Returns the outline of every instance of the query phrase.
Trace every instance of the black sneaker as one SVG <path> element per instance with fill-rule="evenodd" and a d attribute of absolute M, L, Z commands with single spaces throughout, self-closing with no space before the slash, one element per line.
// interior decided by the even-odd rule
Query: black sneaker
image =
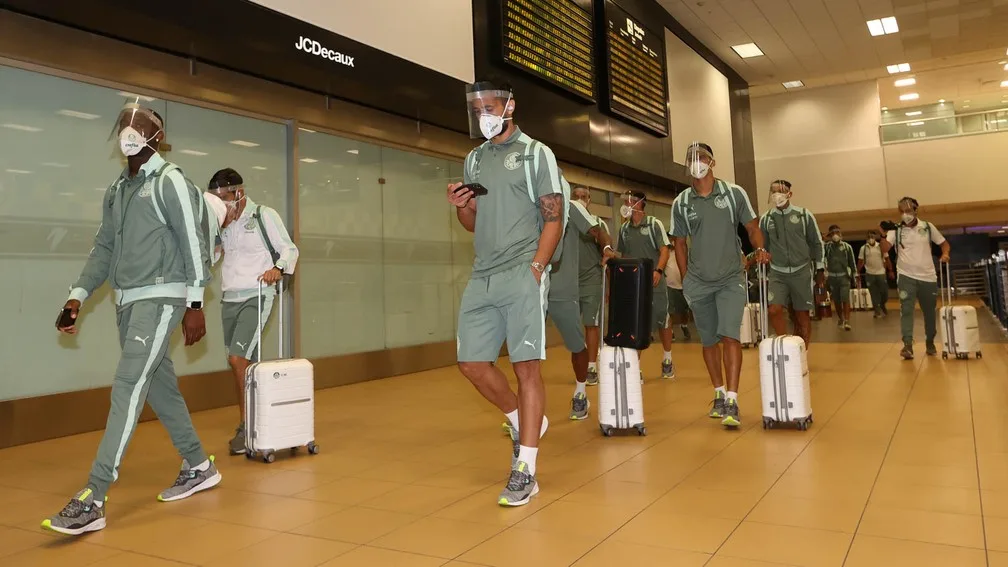
<path fill-rule="evenodd" d="M 691 336 L 690 332 L 689 327 L 685 325 L 681 325 L 681 328 L 683 335 L 685 341 L 689 341 L 691 340 Z"/>
<path fill-rule="evenodd" d="M 913 348 L 911 344 L 904 344 L 903 348 L 900 352 L 900 356 L 905 360 L 912 360 L 914 357 Z"/>
<path fill-rule="evenodd" d="M 936 346 L 934 343 L 927 343 L 926 348 L 926 355 L 929 356 L 936 356 L 938 353 Z"/>
<path fill-rule="evenodd" d="M 79 492 L 58 514 L 43 521 L 40 526 L 44 529 L 67 535 L 79 535 L 104 529 L 106 525 L 105 512 L 104 506 L 95 506 L 92 489 L 87 488 Z"/>

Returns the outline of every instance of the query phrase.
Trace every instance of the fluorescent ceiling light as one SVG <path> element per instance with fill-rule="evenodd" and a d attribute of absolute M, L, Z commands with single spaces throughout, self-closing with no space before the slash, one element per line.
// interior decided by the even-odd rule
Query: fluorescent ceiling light
<path fill-rule="evenodd" d="M 884 111 L 888 111 L 888 107 L 883 106 L 882 108 L 881 106 L 881 110 Z"/>
<path fill-rule="evenodd" d="M 884 30 L 886 34 L 893 34 L 899 32 L 899 28 L 898 23 L 895 17 L 888 17 L 886 18 L 882 18 L 881 22 L 883 26 Z"/>
<path fill-rule="evenodd" d="M 760 48 L 754 43 L 746 43 L 748 44 L 743 44 L 732 46 L 732 49 L 742 58 L 749 58 L 763 56 L 764 54 Z"/>
<path fill-rule="evenodd" d="M 1005 63 L 1003 69 L 1006 71 L 1008 71 L 1008 63 Z"/>
<path fill-rule="evenodd" d="M 966 109 L 970 108 L 970 105 L 965 105 L 961 108 Z"/>
<path fill-rule="evenodd" d="M 300 161 L 304 163 L 312 164 L 318 162 L 318 160 L 311 158 L 301 158 Z"/>
<path fill-rule="evenodd" d="M 102 117 L 99 115 L 88 113 L 73 110 L 63 109 L 57 112 L 57 114 L 68 117 L 81 119 L 86 120 L 94 120 Z"/>
<path fill-rule="evenodd" d="M 912 69 L 909 63 L 900 63 L 902 64 L 887 65 L 887 71 L 891 74 L 895 74 L 904 72 L 908 72 Z"/>
<path fill-rule="evenodd" d="M 257 166 L 259 165 L 251 167 L 254 168 L 252 169 L 263 171 L 267 170 L 267 168 L 263 166 Z"/>
<path fill-rule="evenodd" d="M 299 130 L 304 132 L 311 133 L 316 133 L 316 131 L 309 129 L 301 127 L 299 127 Z"/>
<path fill-rule="evenodd" d="M 906 115 L 906 116 L 910 117 L 914 116 L 918 116 L 922 114 L 922 111 L 918 111 L 920 110 L 916 111 L 907 112 Z"/>
<path fill-rule="evenodd" d="M 919 94 L 917 93 L 907 93 L 909 94 L 900 95 L 900 100 L 903 101 L 915 100 L 919 99 Z"/>
<path fill-rule="evenodd" d="M 781 84 L 787 89 L 799 88 L 805 86 L 803 82 L 799 80 L 795 81 L 788 81 Z"/>
<path fill-rule="evenodd" d="M 207 153 L 195 150 L 184 149 L 179 151 L 179 152 L 187 155 L 198 156 L 204 156 L 208 155 Z"/>
<path fill-rule="evenodd" d="M 897 87 L 902 87 L 911 86 L 916 84 L 916 79 L 911 77 L 912 78 L 907 78 L 896 80 L 893 84 Z"/>
<path fill-rule="evenodd" d="M 18 124 L 10 123 L 2 124 L 2 127 L 14 130 L 22 131 L 27 132 L 40 132 L 44 130 L 36 127 Z"/>
<path fill-rule="evenodd" d="M 947 101 L 944 99 L 939 99 L 939 104 L 943 104 Z"/>
<path fill-rule="evenodd" d="M 915 127 L 924 125 L 924 122 L 922 121 L 917 121 L 909 123 L 909 126 Z"/>
<path fill-rule="evenodd" d="M 885 18 L 872 20 L 866 22 L 870 33 L 873 36 L 878 36 L 892 34 L 899 32 L 899 27 L 895 17 L 889 17 Z"/>
<path fill-rule="evenodd" d="M 884 35 L 885 33 L 881 20 L 873 20 L 867 21 L 867 25 L 869 29 L 870 35 L 874 37 Z"/>
<path fill-rule="evenodd" d="M 1008 88 L 1008 80 L 1004 80 L 1006 81 L 1002 81 L 1000 85 L 1003 88 Z"/>
<path fill-rule="evenodd" d="M 33 173 L 31 171 L 15 169 L 7 169 L 5 170 L 7 173 L 18 174 L 29 174 Z"/>
<path fill-rule="evenodd" d="M 257 147 L 261 144 L 242 140 L 233 140 L 228 143 L 234 145 L 249 148 Z"/>
<path fill-rule="evenodd" d="M 49 167 L 62 168 L 68 168 L 71 167 L 67 164 L 58 163 L 54 162 L 45 162 L 41 164 L 41 165 Z"/>
<path fill-rule="evenodd" d="M 129 98 L 137 98 L 140 100 L 147 102 L 151 102 L 156 100 L 155 98 L 125 91 L 119 91 L 118 94 L 124 97 Z"/>
<path fill-rule="evenodd" d="M 357 155 L 359 154 L 359 150 L 355 149 L 350 149 L 352 150 L 347 150 L 347 153 L 354 154 L 352 155 Z"/>

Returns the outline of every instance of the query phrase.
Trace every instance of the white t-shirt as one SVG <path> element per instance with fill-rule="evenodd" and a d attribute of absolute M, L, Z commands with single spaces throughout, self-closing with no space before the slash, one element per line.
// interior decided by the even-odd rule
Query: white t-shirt
<path fill-rule="evenodd" d="M 937 278 L 930 244 L 941 245 L 947 240 L 934 225 L 918 219 L 917 225 L 911 228 L 907 227 L 900 228 L 900 242 L 897 248 L 897 274 L 909 277 L 926 282 L 937 282 Z M 896 246 L 896 231 L 888 231 L 886 239 L 891 245 Z M 930 228 L 930 240 L 928 236 L 928 228 Z"/>
<path fill-rule="evenodd" d="M 882 254 L 881 245 L 877 244 L 873 246 L 866 244 L 861 247 L 859 254 L 859 259 L 865 263 L 865 269 L 867 274 L 874 275 L 885 275 L 886 272 Z"/>
<path fill-rule="evenodd" d="M 674 250 L 670 255 L 670 257 L 665 269 L 665 274 L 667 285 L 667 287 L 675 289 L 682 290 L 683 288 L 682 278 L 676 261 Z"/>

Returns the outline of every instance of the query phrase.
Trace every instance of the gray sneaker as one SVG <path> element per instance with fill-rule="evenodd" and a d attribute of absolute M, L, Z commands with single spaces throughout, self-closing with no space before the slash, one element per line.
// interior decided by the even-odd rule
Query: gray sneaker
<path fill-rule="evenodd" d="M 729 399 L 725 401 L 722 425 L 731 428 L 736 428 L 742 425 L 739 416 L 739 410 L 737 402 Z"/>
<path fill-rule="evenodd" d="M 580 393 L 576 393 L 573 398 L 572 401 L 571 411 L 569 416 L 570 420 L 582 420 L 587 418 L 588 414 L 588 410 L 590 406 L 590 402 L 587 398 L 586 394 Z"/>
<path fill-rule="evenodd" d="M 599 381 L 597 369 L 589 369 L 587 375 L 586 384 L 589 386 L 597 386 Z"/>
<path fill-rule="evenodd" d="M 41 528 L 67 535 L 81 535 L 85 533 L 102 530 L 106 526 L 105 511 L 104 506 L 95 506 L 92 489 L 86 488 L 76 494 L 74 498 L 56 515 L 44 520 L 41 524 Z"/>
<path fill-rule="evenodd" d="M 500 506 L 516 507 L 525 505 L 540 491 L 536 481 L 535 477 L 527 472 L 528 465 L 523 462 L 517 462 L 513 468 L 507 484 L 500 496 L 498 502 Z"/>
<path fill-rule="evenodd" d="M 724 417 L 725 405 L 726 397 L 718 390 L 712 403 L 712 408 L 709 414 L 709 417 L 719 419 Z"/>
<path fill-rule="evenodd" d="M 663 361 L 662 366 L 662 378 L 667 379 L 675 379 L 675 365 L 670 361 Z"/>
<path fill-rule="evenodd" d="M 852 329 L 852 327 L 849 321 L 845 321 L 843 325 L 843 329 L 846 331 L 851 331 Z"/>
<path fill-rule="evenodd" d="M 211 455 L 209 459 L 209 467 L 203 471 L 193 469 L 185 459 L 183 461 L 181 470 L 173 486 L 160 493 L 157 498 L 159 502 L 170 502 L 185 499 L 199 492 L 210 489 L 220 483 L 222 477 L 215 465 L 215 458 Z"/>
<path fill-rule="evenodd" d="M 235 435 L 229 442 L 229 452 L 231 456 L 246 454 L 246 435 L 245 424 L 242 422 L 236 430 Z"/>
<path fill-rule="evenodd" d="M 508 431 L 509 436 L 512 443 L 512 458 L 511 463 L 512 469 L 516 465 L 520 447 L 519 436 L 518 430 L 513 428 L 509 428 Z"/>

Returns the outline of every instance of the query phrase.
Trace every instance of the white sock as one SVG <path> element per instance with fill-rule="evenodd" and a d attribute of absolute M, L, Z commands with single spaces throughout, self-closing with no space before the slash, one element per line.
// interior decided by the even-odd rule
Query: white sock
<path fill-rule="evenodd" d="M 664 351 L 664 355 L 663 362 L 671 362 L 672 360 L 672 356 L 671 351 Z"/>
<path fill-rule="evenodd" d="M 733 401 L 737 403 L 738 396 L 738 392 L 734 392 L 728 391 L 727 394 L 727 399 Z"/>
<path fill-rule="evenodd" d="M 595 362 L 589 362 L 588 367 L 589 371 L 593 371 L 597 372 L 597 363 Z"/>
<path fill-rule="evenodd" d="M 198 465 L 191 467 L 193 470 L 200 471 L 205 471 L 209 469 L 210 466 L 210 462 L 208 458 Z"/>
<path fill-rule="evenodd" d="M 549 422 L 548 418 L 544 415 L 543 417 L 540 435 L 540 439 L 543 437 L 548 428 Z"/>
<path fill-rule="evenodd" d="M 520 446 L 519 450 L 518 461 L 526 463 L 528 466 L 528 473 L 534 476 L 536 471 L 536 461 L 538 448 Z"/>
<path fill-rule="evenodd" d="M 586 395 L 586 382 L 576 382 L 575 397 L 579 394 Z M 544 420 L 545 422 L 545 415 Z"/>
<path fill-rule="evenodd" d="M 93 501 L 93 505 L 97 508 L 102 508 L 104 503 L 103 501 L 100 501 L 96 499 Z"/>
<path fill-rule="evenodd" d="M 504 415 L 505 416 L 513 429 L 518 432 L 519 428 L 519 422 L 518 411 L 517 409 Z"/>
<path fill-rule="evenodd" d="M 720 394 L 720 397 L 726 397 L 727 393 L 726 389 L 724 386 L 720 387 L 715 388 L 715 391 L 716 395 Z"/>

